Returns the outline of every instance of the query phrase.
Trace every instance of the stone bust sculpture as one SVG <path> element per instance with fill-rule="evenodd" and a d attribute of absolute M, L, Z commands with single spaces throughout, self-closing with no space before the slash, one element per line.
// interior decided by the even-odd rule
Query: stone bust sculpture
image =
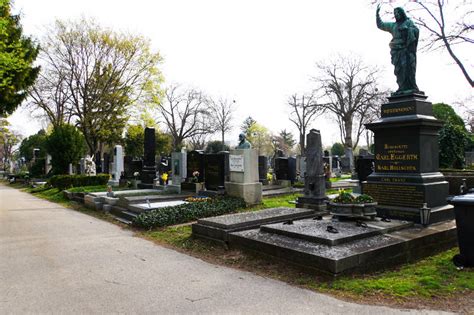
<path fill-rule="evenodd" d="M 246 138 L 245 134 L 241 133 L 240 135 L 239 133 L 239 143 L 236 147 L 235 149 L 251 149 L 251 145 L 246 139 Z"/>
<path fill-rule="evenodd" d="M 394 66 L 394 73 L 397 79 L 398 89 L 393 95 L 401 95 L 419 92 L 416 82 L 416 54 L 419 35 L 419 30 L 415 24 L 407 16 L 403 8 L 399 7 L 395 8 L 394 11 L 395 22 L 383 22 L 380 17 L 380 4 L 378 4 L 376 12 L 376 19 L 377 27 L 382 30 L 391 33 L 393 37 L 389 45 L 391 52 L 391 62 Z"/>

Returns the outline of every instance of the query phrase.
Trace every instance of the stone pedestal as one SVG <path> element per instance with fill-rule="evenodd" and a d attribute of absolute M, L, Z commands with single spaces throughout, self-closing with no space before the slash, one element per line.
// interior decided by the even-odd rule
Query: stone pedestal
<path fill-rule="evenodd" d="M 225 187 L 227 195 L 243 198 L 247 204 L 252 205 L 261 203 L 262 199 L 262 183 L 259 182 L 258 171 L 258 152 L 254 149 L 236 149 L 230 151 L 229 159 L 230 181 L 225 183 Z"/>
<path fill-rule="evenodd" d="M 327 196 L 326 198 L 325 178 L 323 162 L 323 155 L 321 137 L 319 130 L 312 129 L 307 136 L 306 159 L 306 170 L 305 183 L 304 196 L 297 199 L 296 207 L 301 208 L 308 208 L 320 211 L 326 211 L 326 204 Z"/>
<path fill-rule="evenodd" d="M 365 126 L 374 132 L 375 140 L 375 170 L 363 185 L 363 192 L 372 196 L 379 203 L 378 215 L 419 222 L 420 218 L 419 210 L 425 202 L 431 210 L 431 223 L 453 218 L 452 206 L 447 205 L 446 199 L 448 195 L 448 183 L 439 171 L 439 159 L 438 136 L 442 123 L 433 117 L 431 103 L 426 101 L 427 97 L 423 94 L 413 94 L 408 96 L 390 97 L 388 103 L 382 105 L 381 112 L 382 118 L 378 121 Z"/>

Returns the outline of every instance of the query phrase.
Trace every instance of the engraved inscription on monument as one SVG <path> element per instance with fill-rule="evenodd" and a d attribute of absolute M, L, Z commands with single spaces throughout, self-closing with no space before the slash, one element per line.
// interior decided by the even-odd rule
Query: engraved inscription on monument
<path fill-rule="evenodd" d="M 378 202 L 385 205 L 399 206 L 406 207 L 417 208 L 421 208 L 423 204 L 424 200 L 424 193 L 421 186 L 411 185 L 391 185 L 372 183 L 367 183 L 364 187 L 364 192 L 372 196 Z"/>
<path fill-rule="evenodd" d="M 230 171 L 235 172 L 244 172 L 244 157 L 241 155 L 229 155 L 229 167 Z"/>
<path fill-rule="evenodd" d="M 392 172 L 396 173 L 403 172 L 401 173 L 418 172 L 419 170 L 419 154 L 414 152 L 416 152 L 415 148 L 411 148 L 409 144 L 392 144 L 384 143 L 382 148 L 378 152 L 375 156 L 375 164 L 377 172 Z"/>

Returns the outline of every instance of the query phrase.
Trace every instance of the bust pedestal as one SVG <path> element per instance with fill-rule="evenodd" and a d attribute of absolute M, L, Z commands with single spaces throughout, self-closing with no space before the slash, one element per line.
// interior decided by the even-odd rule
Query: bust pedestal
<path fill-rule="evenodd" d="M 229 158 L 230 180 L 231 181 L 225 182 L 225 190 L 228 195 L 243 198 L 247 204 L 251 205 L 256 204 L 260 204 L 262 200 L 262 183 L 259 182 L 258 173 L 258 152 L 254 149 L 236 149 L 230 151 Z"/>

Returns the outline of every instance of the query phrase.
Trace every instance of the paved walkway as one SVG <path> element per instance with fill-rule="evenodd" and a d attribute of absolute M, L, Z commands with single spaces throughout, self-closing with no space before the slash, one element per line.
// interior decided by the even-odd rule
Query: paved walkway
<path fill-rule="evenodd" d="M 391 309 L 384 307 L 365 306 L 345 302 L 250 273 L 210 264 L 197 259 L 156 245 L 140 238 L 134 237 L 133 233 L 114 225 L 40 199 L 0 184 L 0 314 L 51 313 L 80 313 L 84 314 L 103 313 L 251 313 L 255 314 L 270 313 L 297 314 L 305 313 L 318 314 L 384 314 L 431 313 Z"/>

